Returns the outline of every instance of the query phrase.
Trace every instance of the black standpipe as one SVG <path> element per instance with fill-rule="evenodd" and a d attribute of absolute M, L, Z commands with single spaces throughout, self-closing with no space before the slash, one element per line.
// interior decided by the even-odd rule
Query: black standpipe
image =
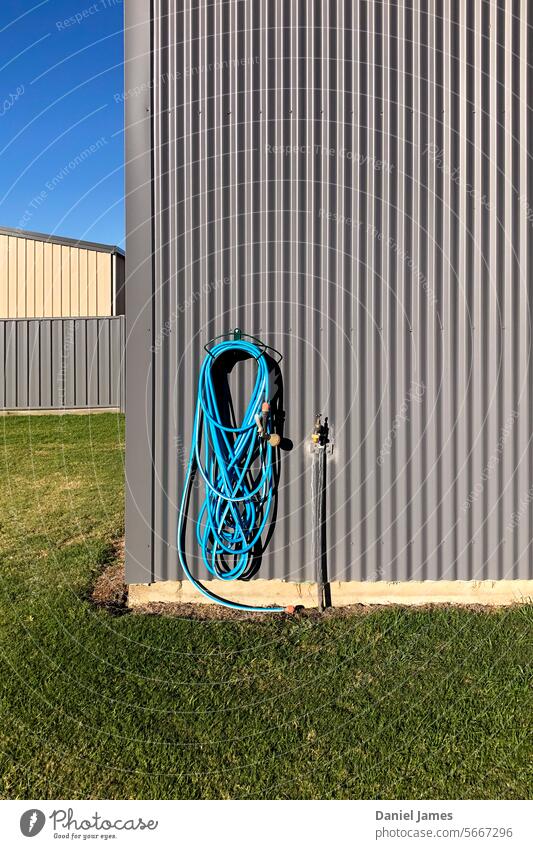
<path fill-rule="evenodd" d="M 311 483 L 312 495 L 313 526 L 312 531 L 312 545 L 318 600 L 318 608 L 320 612 L 331 605 L 331 596 L 327 573 L 326 518 L 326 475 L 327 471 L 326 458 L 330 447 L 328 418 L 325 418 L 323 423 L 321 414 L 317 414 L 311 440 L 312 464 L 312 479 Z"/>

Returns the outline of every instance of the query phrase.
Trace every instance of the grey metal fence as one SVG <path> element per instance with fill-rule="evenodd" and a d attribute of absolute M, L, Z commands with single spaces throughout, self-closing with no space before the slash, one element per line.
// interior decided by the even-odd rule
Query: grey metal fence
<path fill-rule="evenodd" d="M 124 377 L 123 373 L 124 329 L 124 316 L 97 318 L 65 318 L 0 320 L 0 409 L 10 411 L 103 408 L 124 410 Z"/>

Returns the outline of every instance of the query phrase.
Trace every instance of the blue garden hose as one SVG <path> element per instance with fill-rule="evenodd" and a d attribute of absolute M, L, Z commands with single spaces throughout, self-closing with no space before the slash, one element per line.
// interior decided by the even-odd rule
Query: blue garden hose
<path fill-rule="evenodd" d="M 267 524 L 273 497 L 274 484 L 273 465 L 273 449 L 263 428 L 263 410 L 268 409 L 269 391 L 268 365 L 263 351 L 254 343 L 240 338 L 216 343 L 208 352 L 200 371 L 190 453 L 178 516 L 177 546 L 180 563 L 188 579 L 202 595 L 214 602 L 236 610 L 264 612 L 283 612 L 288 609 L 276 606 L 264 608 L 237 603 L 220 597 L 210 591 L 191 574 L 185 555 L 185 526 L 188 500 L 195 473 L 199 473 L 205 485 L 205 497 L 196 524 L 196 537 L 206 569 L 216 578 L 230 582 L 245 575 L 252 561 L 254 550 Z M 257 361 L 257 376 L 241 426 L 231 427 L 222 423 L 213 376 L 213 369 L 219 357 L 226 354 L 247 355 Z"/>

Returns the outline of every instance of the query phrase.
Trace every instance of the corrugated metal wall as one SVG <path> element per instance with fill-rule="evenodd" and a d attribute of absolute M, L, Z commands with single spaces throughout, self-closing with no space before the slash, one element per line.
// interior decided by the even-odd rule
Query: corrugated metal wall
<path fill-rule="evenodd" d="M 123 374 L 124 352 L 124 317 L 107 318 L 8 320 L 0 320 L 0 410 L 30 410 L 96 408 L 118 408 L 124 411 L 124 383 Z"/>
<path fill-rule="evenodd" d="M 127 12 L 128 229 L 134 297 L 128 302 L 129 356 L 137 371 L 127 399 L 136 420 L 128 423 L 128 580 L 176 579 L 176 507 L 190 434 L 197 373 L 207 339 L 236 325 L 260 337 L 281 351 L 286 435 L 295 442 L 293 450 L 283 454 L 277 525 L 259 576 L 312 580 L 310 468 L 305 446 L 317 410 L 328 416 L 334 430 L 334 454 L 328 462 L 327 525 L 330 579 L 531 578 L 533 520 L 530 284 L 533 255 L 532 70 L 533 4 L 524 0 L 379 2 L 286 0 L 143 2 Z"/>
<path fill-rule="evenodd" d="M 107 251 L 100 251 L 54 242 L 0 233 L 0 318 L 18 318 L 84 316 L 107 316 L 119 313 L 115 303 L 117 264 L 123 268 L 124 257 Z"/>

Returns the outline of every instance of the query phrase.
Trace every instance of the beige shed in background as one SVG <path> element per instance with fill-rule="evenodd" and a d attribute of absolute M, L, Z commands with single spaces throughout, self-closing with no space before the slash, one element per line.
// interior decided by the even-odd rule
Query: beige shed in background
<path fill-rule="evenodd" d="M 18 318 L 111 316 L 124 314 L 124 294 L 125 264 L 124 253 L 118 247 L 0 227 L 0 318 Z"/>

